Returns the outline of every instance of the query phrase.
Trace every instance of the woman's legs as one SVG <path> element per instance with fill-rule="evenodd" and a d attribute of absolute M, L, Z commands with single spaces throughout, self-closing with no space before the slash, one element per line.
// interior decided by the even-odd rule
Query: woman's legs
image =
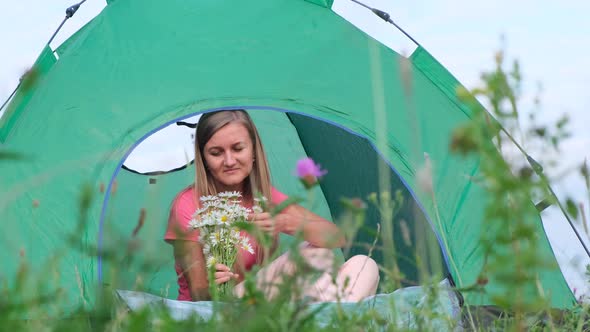
<path fill-rule="evenodd" d="M 356 255 L 345 262 L 335 275 L 329 272 L 325 272 L 306 289 L 305 295 L 316 301 L 320 301 L 324 302 L 328 301 L 357 302 L 369 296 L 375 295 L 379 280 L 379 272 L 377 264 L 370 257 L 363 255 Z"/>
<path fill-rule="evenodd" d="M 261 270 L 257 274 L 257 288 L 263 290 L 268 300 L 275 298 L 278 293 L 281 284 L 286 280 L 291 279 L 293 298 L 304 297 L 309 298 L 313 301 L 330 301 L 357 302 L 376 293 L 379 280 L 379 273 L 377 265 L 369 256 L 358 255 L 351 258 L 342 265 L 335 275 L 333 272 L 334 268 L 334 255 L 331 249 L 318 248 L 305 243 L 299 247 L 299 254 L 305 263 L 297 271 L 296 259 L 288 253 L 282 255 Z M 239 297 L 244 295 L 244 286 L 241 282 L 235 288 L 234 293 Z M 307 264 L 311 271 L 301 270 Z"/>
<path fill-rule="evenodd" d="M 304 280 L 298 276 L 306 274 L 304 271 L 297 271 L 297 260 L 292 253 L 288 252 L 283 254 L 257 272 L 256 277 L 257 288 L 265 293 L 266 297 L 270 300 L 278 295 L 280 285 L 287 279 L 291 279 L 294 292 L 302 291 L 303 287 L 299 284 Z M 332 269 L 334 258 L 333 252 L 329 249 L 313 247 L 305 241 L 298 247 L 300 256 L 305 263 L 314 270 L 325 271 Z M 234 294 L 239 297 L 242 297 L 245 291 L 244 282 L 240 282 L 234 289 Z M 297 278 L 294 277 L 297 272 Z"/>

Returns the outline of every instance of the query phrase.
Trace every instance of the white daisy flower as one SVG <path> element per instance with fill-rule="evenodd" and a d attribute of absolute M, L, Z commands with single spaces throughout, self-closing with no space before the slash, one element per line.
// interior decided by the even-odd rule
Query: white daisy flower
<path fill-rule="evenodd" d="M 241 239 L 241 235 L 239 229 L 235 228 L 234 227 L 231 231 L 231 238 L 238 241 Z"/>
<path fill-rule="evenodd" d="M 232 198 L 237 198 L 242 196 L 240 192 L 238 191 L 229 191 L 227 192 L 222 192 L 218 194 L 218 197 L 223 198 L 231 199 Z"/>
<path fill-rule="evenodd" d="M 209 208 L 206 206 L 205 206 L 201 208 L 194 213 L 196 214 L 193 214 L 193 217 L 199 216 L 206 213 L 207 212 Z"/>
<path fill-rule="evenodd" d="M 248 238 L 241 235 L 240 231 L 234 224 L 237 222 L 246 221 L 248 215 L 253 211 L 241 205 L 240 197 L 242 197 L 241 192 L 236 191 L 232 192 L 223 192 L 213 196 L 204 196 L 200 198 L 201 202 L 201 207 L 194 214 L 188 225 L 194 229 L 199 229 L 199 241 L 203 247 L 203 252 L 207 258 L 207 264 L 210 266 L 215 264 L 212 252 L 222 251 L 232 255 L 237 255 L 238 249 L 242 249 L 254 254 L 254 249 Z M 256 206 L 257 212 L 261 212 L 260 206 Z"/>
<path fill-rule="evenodd" d="M 207 267 L 211 267 L 215 265 L 217 263 L 215 257 L 211 255 L 212 256 L 208 256 L 207 261 L 206 260 Z"/>
<path fill-rule="evenodd" d="M 200 199 L 201 202 L 207 202 L 214 201 L 218 198 L 215 196 L 201 196 Z"/>
<path fill-rule="evenodd" d="M 220 243 L 222 238 L 220 232 L 217 231 L 209 235 L 209 240 L 212 246 L 215 246 Z"/>
<path fill-rule="evenodd" d="M 266 202 L 269 200 L 266 197 L 262 196 L 254 198 L 254 202 L 258 203 L 262 202 Z"/>
<path fill-rule="evenodd" d="M 189 221 L 189 225 L 188 225 L 190 229 L 194 229 L 199 227 L 200 226 L 200 222 L 194 218 Z"/>
<path fill-rule="evenodd" d="M 230 216 L 229 218 L 228 214 L 223 213 L 220 217 L 220 221 L 221 223 L 226 225 L 230 223 Z"/>
<path fill-rule="evenodd" d="M 240 244 L 241 249 L 247 251 L 251 254 L 254 254 L 254 251 L 252 245 L 248 242 L 250 241 L 242 241 L 241 246 Z"/>
<path fill-rule="evenodd" d="M 240 245 L 243 246 L 247 244 L 250 244 L 249 239 L 247 237 L 243 236 L 238 240 L 240 241 Z"/>

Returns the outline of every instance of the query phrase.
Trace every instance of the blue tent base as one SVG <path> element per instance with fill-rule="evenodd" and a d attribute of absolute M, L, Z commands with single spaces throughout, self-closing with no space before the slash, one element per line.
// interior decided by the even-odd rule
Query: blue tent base
<path fill-rule="evenodd" d="M 315 322 L 319 328 L 336 327 L 336 310 L 341 309 L 346 315 L 359 314 L 372 310 L 378 314 L 387 324 L 379 326 L 374 322 L 375 326 L 370 326 L 370 330 L 385 330 L 393 324 L 399 329 L 407 329 L 414 330 L 422 326 L 428 326 L 431 330 L 440 331 L 459 331 L 463 330 L 461 322 L 461 310 L 457 296 L 446 279 L 439 283 L 435 293 L 436 299 L 429 298 L 424 287 L 418 286 L 402 288 L 387 294 L 378 294 L 357 303 L 347 302 L 327 302 L 310 304 L 308 308 L 309 312 L 319 310 L 315 315 Z M 117 290 L 116 294 L 130 310 L 135 311 L 146 309 L 156 311 L 166 309 L 174 320 L 184 320 L 194 317 L 207 321 L 211 320 L 214 316 L 214 302 L 210 301 L 193 302 L 172 300 L 147 293 L 127 290 Z"/>

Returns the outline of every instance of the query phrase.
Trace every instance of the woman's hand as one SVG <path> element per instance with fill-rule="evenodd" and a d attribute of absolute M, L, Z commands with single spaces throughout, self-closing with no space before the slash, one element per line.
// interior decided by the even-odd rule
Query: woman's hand
<path fill-rule="evenodd" d="M 214 274 L 215 278 L 215 283 L 219 285 L 227 282 L 231 280 L 232 279 L 238 279 L 239 275 L 231 271 L 230 268 L 223 264 L 217 264 L 215 265 L 216 271 Z"/>
<path fill-rule="evenodd" d="M 249 215 L 249 220 L 253 223 L 263 232 L 275 236 L 280 233 L 284 233 L 289 235 L 293 235 L 302 230 L 304 239 L 311 244 L 318 247 L 327 248 L 343 247 L 345 243 L 344 235 L 336 225 L 329 221 L 296 204 L 292 204 L 287 207 L 280 213 L 274 216 L 267 212 L 259 213 L 253 213 Z"/>
<path fill-rule="evenodd" d="M 280 231 L 277 224 L 276 219 L 276 215 L 274 219 L 269 212 L 264 212 L 262 213 L 253 213 L 249 215 L 249 219 L 263 232 L 272 235 L 277 235 Z"/>
<path fill-rule="evenodd" d="M 343 234 L 335 224 L 327 220 L 297 204 L 292 204 L 283 209 L 278 215 L 274 216 L 275 224 L 275 232 L 279 232 L 292 235 L 302 232 L 304 240 L 317 247 L 328 248 L 343 247 L 346 242 Z"/>

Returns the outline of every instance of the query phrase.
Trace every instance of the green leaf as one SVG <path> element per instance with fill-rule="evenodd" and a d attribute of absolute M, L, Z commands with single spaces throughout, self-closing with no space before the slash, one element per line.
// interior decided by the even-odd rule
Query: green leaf
<path fill-rule="evenodd" d="M 541 127 L 534 128 L 532 129 L 534 134 L 535 134 L 539 137 L 545 137 L 546 133 L 547 135 L 547 131 L 546 127 L 541 126 Z"/>
<path fill-rule="evenodd" d="M 272 216 L 274 216 L 278 214 L 284 210 L 287 206 L 300 203 L 302 200 L 301 198 L 294 196 L 295 197 L 290 197 L 285 200 L 276 206 L 270 211 Z"/>
<path fill-rule="evenodd" d="M 342 197 L 340 201 L 342 205 L 346 210 L 351 211 L 355 213 L 359 213 L 366 210 L 368 208 L 367 207 L 366 203 L 362 200 L 358 198 L 346 198 Z"/>
<path fill-rule="evenodd" d="M 588 167 L 586 159 L 580 169 L 581 176 L 582 175 L 584 178 L 588 178 L 590 175 L 590 173 Z"/>
<path fill-rule="evenodd" d="M 236 221 L 234 224 L 234 226 L 241 230 L 243 230 L 249 233 L 251 233 L 255 231 L 255 227 L 254 224 L 251 223 L 246 221 Z"/>
<path fill-rule="evenodd" d="M 577 206 L 574 201 L 570 198 L 569 197 L 566 201 L 566 209 L 567 213 L 575 219 L 579 218 L 578 217 L 578 210 Z"/>
<path fill-rule="evenodd" d="M 556 127 L 559 129 L 563 129 L 569 122 L 569 117 L 566 115 L 565 115 L 561 117 L 556 124 Z"/>

